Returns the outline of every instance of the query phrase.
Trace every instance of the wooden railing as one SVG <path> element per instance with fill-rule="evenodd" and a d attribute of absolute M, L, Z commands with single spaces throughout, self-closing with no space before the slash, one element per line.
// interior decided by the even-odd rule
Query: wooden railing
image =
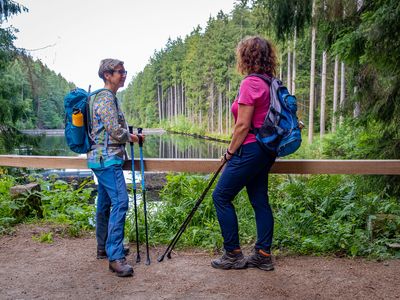
<path fill-rule="evenodd" d="M 278 159 L 271 169 L 271 173 L 292 174 L 366 174 L 389 175 L 400 175 L 400 160 L 302 160 Z M 64 157 L 42 156 L 0 155 L 0 166 L 5 166 L 27 168 L 52 169 L 87 169 L 86 158 L 82 157 Z M 144 160 L 145 171 L 164 172 L 213 173 L 221 163 L 218 159 L 151 159 L 149 158 Z M 131 160 L 125 162 L 124 169 L 131 170 Z M 135 169 L 140 170 L 139 160 L 135 158 Z"/>

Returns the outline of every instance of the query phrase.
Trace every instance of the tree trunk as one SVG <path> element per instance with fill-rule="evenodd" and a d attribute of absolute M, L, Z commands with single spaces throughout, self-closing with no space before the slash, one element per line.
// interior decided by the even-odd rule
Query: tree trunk
<path fill-rule="evenodd" d="M 34 78 L 34 69 L 33 71 L 29 58 L 24 55 L 22 55 L 24 61 L 27 68 L 28 74 L 28 78 L 31 88 L 33 100 L 33 107 L 35 115 L 35 116 L 40 117 L 39 116 L 40 106 L 40 102 L 37 89 Z M 36 126 L 39 128 L 43 128 L 42 120 L 39 118 L 38 119 Z"/>
<path fill-rule="evenodd" d="M 294 31 L 293 46 L 292 63 L 292 77 L 291 88 L 291 92 L 294 96 L 295 92 L 296 86 L 295 87 L 296 73 L 296 51 L 297 35 L 297 31 L 295 26 Z"/>
<path fill-rule="evenodd" d="M 228 122 L 227 133 L 230 134 L 231 132 L 232 118 L 231 107 L 231 103 L 230 99 L 226 99 L 228 100 L 228 108 L 227 112 L 228 116 Z M 228 85 L 228 90 L 230 96 L 231 87 L 231 84 L 229 80 Z"/>
<path fill-rule="evenodd" d="M 322 60 L 322 64 L 321 85 L 321 97 L 320 118 L 320 135 L 321 139 L 324 136 L 325 132 L 325 116 L 326 96 L 326 72 L 327 56 L 326 51 L 323 51 Z"/>
<path fill-rule="evenodd" d="M 341 64 L 341 81 L 340 96 L 340 100 L 339 104 L 340 110 L 339 124 L 342 124 L 343 122 L 343 108 L 345 101 L 345 66 L 343 62 Z"/>
<path fill-rule="evenodd" d="M 214 115 L 215 117 L 214 110 L 214 83 L 212 80 L 210 90 L 210 131 L 213 132 L 214 132 Z"/>
<path fill-rule="evenodd" d="M 356 118 L 358 118 L 360 115 L 361 110 L 360 103 L 359 101 L 355 102 L 354 104 L 353 117 Z M 354 89 L 354 94 L 358 93 L 357 92 L 357 86 L 355 86 Z"/>
<path fill-rule="evenodd" d="M 173 89 L 171 86 L 169 89 L 169 122 L 172 123 L 173 119 Z"/>
<path fill-rule="evenodd" d="M 315 73 L 315 63 L 316 41 L 316 28 L 315 21 L 313 20 L 312 30 L 311 35 L 311 57 L 310 80 L 310 87 L 309 110 L 309 121 L 308 136 L 308 140 L 309 144 L 312 144 L 313 139 L 314 117 L 314 95 Z M 315 1 L 317 0 L 313 0 L 312 7 L 312 18 L 314 19 L 315 13 Z"/>
<path fill-rule="evenodd" d="M 160 89 L 160 85 L 161 84 L 157 83 L 157 97 L 158 109 L 159 121 L 161 124 L 161 100 Z"/>
<path fill-rule="evenodd" d="M 225 116 L 225 133 L 228 134 L 229 128 L 229 101 L 228 97 L 226 97 L 225 102 L 225 113 L 226 111 Z"/>
<path fill-rule="evenodd" d="M 185 116 L 185 98 L 184 87 L 184 83 L 182 83 L 181 86 L 181 95 L 182 99 L 181 104 L 182 104 L 181 111 L 182 115 Z"/>
<path fill-rule="evenodd" d="M 198 99 L 199 103 L 199 115 L 198 122 L 199 126 L 201 126 L 203 121 L 202 120 L 202 108 L 200 95 Z"/>
<path fill-rule="evenodd" d="M 338 68 L 339 64 L 338 55 L 335 56 L 334 74 L 334 78 L 333 97 L 333 107 L 332 126 L 332 131 L 333 133 L 336 132 L 337 114 L 338 86 Z"/>
<path fill-rule="evenodd" d="M 222 112 L 223 108 L 222 103 L 222 92 L 219 92 L 218 99 L 218 133 L 221 134 L 222 134 L 222 127 L 223 129 L 222 120 Z"/>
<path fill-rule="evenodd" d="M 177 90 L 177 85 L 175 81 L 174 88 L 174 119 L 175 123 L 177 123 L 178 107 Z"/>

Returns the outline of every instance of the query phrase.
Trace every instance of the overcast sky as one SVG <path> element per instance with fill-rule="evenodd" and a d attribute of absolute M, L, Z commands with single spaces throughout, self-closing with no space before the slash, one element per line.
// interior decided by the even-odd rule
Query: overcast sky
<path fill-rule="evenodd" d="M 159 50 L 164 47 L 169 37 L 176 39 L 179 35 L 183 38 L 188 35 L 198 24 L 204 29 L 210 16 L 215 17 L 219 10 L 230 13 L 236 0 L 111 0 L 15 0 L 29 8 L 29 12 L 11 17 L 6 25 L 11 25 L 21 30 L 17 35 L 16 46 L 31 50 L 45 48 L 40 50 L 29 51 L 34 58 L 39 58 L 51 69 L 73 82 L 79 87 L 87 88 L 90 83 L 93 89 L 102 87 L 103 82 L 97 75 L 98 66 L 101 59 L 110 57 L 123 60 L 128 74 L 127 86 L 134 74 L 142 70 L 155 50 Z"/>

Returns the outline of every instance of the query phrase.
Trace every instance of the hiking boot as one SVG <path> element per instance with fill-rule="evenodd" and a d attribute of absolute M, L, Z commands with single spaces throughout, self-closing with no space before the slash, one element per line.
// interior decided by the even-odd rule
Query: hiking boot
<path fill-rule="evenodd" d="M 97 249 L 97 259 L 106 259 L 107 257 L 107 255 L 105 249 Z"/>
<path fill-rule="evenodd" d="M 125 258 L 122 259 L 109 262 L 109 269 L 110 271 L 115 272 L 118 277 L 125 277 L 132 276 L 133 274 L 133 267 L 128 264 L 127 263 Z"/>
<path fill-rule="evenodd" d="M 106 249 L 99 249 L 98 247 L 97 252 L 97 259 L 105 259 L 107 258 L 107 254 L 105 250 Z M 130 249 L 128 247 L 124 247 L 124 255 L 127 256 L 130 254 Z"/>
<path fill-rule="evenodd" d="M 266 252 L 261 249 L 254 249 L 254 253 L 246 258 L 247 263 L 247 267 L 252 268 L 258 268 L 265 271 L 270 271 L 274 270 L 274 268 L 271 254 Z"/>
<path fill-rule="evenodd" d="M 225 251 L 221 258 L 216 259 L 211 261 L 211 266 L 218 269 L 242 269 L 246 268 L 246 260 L 243 255 L 243 254 L 240 249 L 231 252 Z"/>

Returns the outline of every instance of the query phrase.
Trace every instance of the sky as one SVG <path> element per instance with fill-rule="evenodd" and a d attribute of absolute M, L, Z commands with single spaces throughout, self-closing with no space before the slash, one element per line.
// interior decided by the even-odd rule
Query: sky
<path fill-rule="evenodd" d="M 30 9 L 28 13 L 22 13 L 9 19 L 5 26 L 11 25 L 20 31 L 16 33 L 17 39 L 14 44 L 18 47 L 27 49 L 34 58 L 39 58 L 51 69 L 79 87 L 87 89 L 92 84 L 92 90 L 104 86 L 97 74 L 100 60 L 104 58 L 116 58 L 124 61 L 128 76 L 125 86 L 131 81 L 132 77 L 143 69 L 155 52 L 165 47 L 168 38 L 175 39 L 179 36 L 183 38 L 199 25 L 204 29 L 210 16 L 215 17 L 220 10 L 229 14 L 233 9 L 235 0 L 87 0 L 14 0 Z"/>

